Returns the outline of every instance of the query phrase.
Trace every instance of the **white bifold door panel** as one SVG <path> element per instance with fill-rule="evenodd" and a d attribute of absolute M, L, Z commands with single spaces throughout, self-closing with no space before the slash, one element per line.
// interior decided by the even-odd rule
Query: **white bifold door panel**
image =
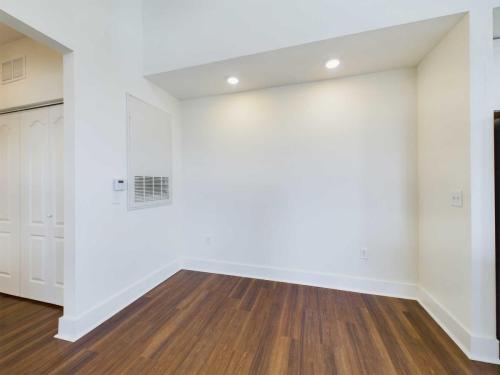
<path fill-rule="evenodd" d="M 64 245 L 63 186 L 63 112 L 61 106 L 45 108 L 22 112 L 21 117 L 21 161 L 22 165 L 21 222 L 21 290 L 24 297 L 62 305 L 63 295 L 63 251 Z"/>
<path fill-rule="evenodd" d="M 28 298 L 59 305 L 63 304 L 64 223 L 63 210 L 64 203 L 63 186 L 63 140 L 64 136 L 63 109 L 61 105 L 20 112 L 7 116 L 18 117 L 19 149 L 18 156 L 20 173 L 18 191 L 18 243 L 15 256 L 11 255 L 18 281 L 18 295 Z M 0 280 L 0 292 L 15 294 L 3 287 Z M 3 266 L 4 260 L 0 256 L 0 270 Z M 6 187 L 0 182 L 0 191 Z"/>
<path fill-rule="evenodd" d="M 0 117 L 0 292 L 18 296 L 20 293 L 20 261 L 20 193 L 19 174 L 20 168 L 19 151 L 20 129 L 18 115 L 5 115 Z"/>

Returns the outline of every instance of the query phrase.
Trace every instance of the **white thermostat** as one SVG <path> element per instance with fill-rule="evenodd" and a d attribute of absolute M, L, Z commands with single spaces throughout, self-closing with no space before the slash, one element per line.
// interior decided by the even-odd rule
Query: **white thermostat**
<path fill-rule="evenodd" d="M 113 182 L 113 190 L 116 191 L 124 191 L 127 189 L 127 185 L 126 180 L 122 179 L 114 179 Z"/>

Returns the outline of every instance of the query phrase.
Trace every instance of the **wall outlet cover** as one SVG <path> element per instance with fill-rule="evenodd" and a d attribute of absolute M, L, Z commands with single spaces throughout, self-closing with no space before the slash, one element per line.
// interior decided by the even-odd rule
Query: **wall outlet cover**
<path fill-rule="evenodd" d="M 365 260 L 369 259 L 368 258 L 368 248 L 364 247 L 360 249 L 360 259 Z"/>

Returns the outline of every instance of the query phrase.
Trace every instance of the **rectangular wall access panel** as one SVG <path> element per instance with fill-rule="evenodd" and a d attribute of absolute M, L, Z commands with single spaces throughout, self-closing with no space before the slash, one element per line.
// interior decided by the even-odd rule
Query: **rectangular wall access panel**
<path fill-rule="evenodd" d="M 127 95 L 128 139 L 128 209 L 135 209 L 146 208 L 172 203 L 172 119 L 170 114 L 131 95 Z"/>

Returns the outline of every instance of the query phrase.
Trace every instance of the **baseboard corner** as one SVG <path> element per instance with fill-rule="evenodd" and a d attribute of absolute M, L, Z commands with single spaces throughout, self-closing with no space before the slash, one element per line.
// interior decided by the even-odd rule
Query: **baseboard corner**
<path fill-rule="evenodd" d="M 144 277 L 133 284 L 123 289 L 106 300 L 81 314 L 77 316 L 62 316 L 59 320 L 58 332 L 55 338 L 67 341 L 74 342 L 81 338 L 94 329 L 152 289 L 169 278 L 181 269 L 178 260 L 175 260 Z"/>
<path fill-rule="evenodd" d="M 495 338 L 488 338 L 476 336 L 473 334 L 430 293 L 423 287 L 419 285 L 417 301 L 432 318 L 446 333 L 464 353 L 469 359 L 482 362 L 494 364 L 500 364 L 499 355 L 499 341 Z"/>

